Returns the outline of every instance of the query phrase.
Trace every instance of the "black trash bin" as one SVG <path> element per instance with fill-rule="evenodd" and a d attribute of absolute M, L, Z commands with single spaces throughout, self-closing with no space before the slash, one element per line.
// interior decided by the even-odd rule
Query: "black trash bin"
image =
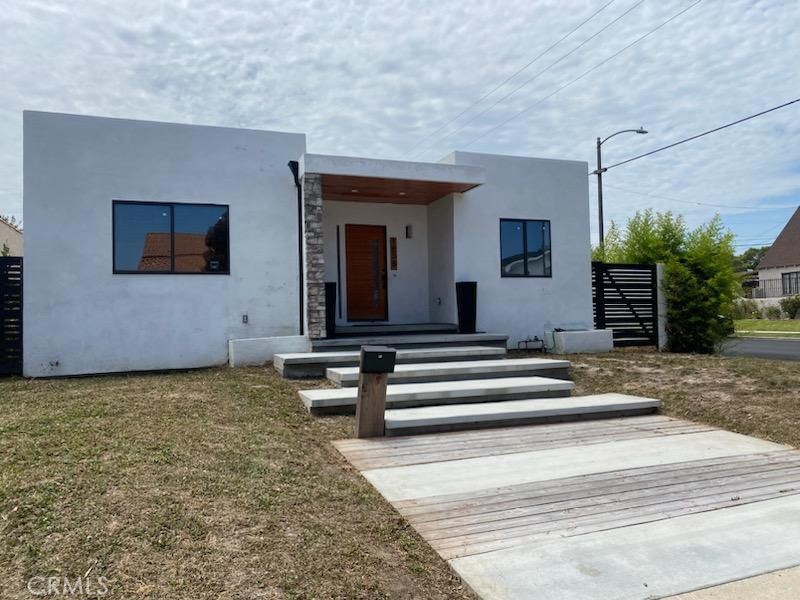
<path fill-rule="evenodd" d="M 326 318 L 326 330 L 327 338 L 332 338 L 336 337 L 336 315 L 337 293 L 337 282 L 325 282 L 325 296 Z"/>
<path fill-rule="evenodd" d="M 473 281 L 456 282 L 456 295 L 459 333 L 476 333 L 477 288 L 477 282 Z"/>

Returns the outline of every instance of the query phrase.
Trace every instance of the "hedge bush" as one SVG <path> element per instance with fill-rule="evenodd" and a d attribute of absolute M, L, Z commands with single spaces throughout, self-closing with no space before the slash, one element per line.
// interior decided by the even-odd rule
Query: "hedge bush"
<path fill-rule="evenodd" d="M 767 306 L 764 310 L 764 318 L 771 320 L 780 320 L 783 314 L 781 308 L 777 306 Z"/>
<path fill-rule="evenodd" d="M 780 300 L 780 306 L 784 313 L 791 319 L 795 319 L 800 318 L 800 295 L 784 298 Z"/>
<path fill-rule="evenodd" d="M 732 332 L 732 317 L 740 283 L 733 270 L 733 235 L 725 231 L 719 216 L 693 230 L 688 230 L 682 218 L 669 212 L 662 213 L 647 210 L 639 212 L 629 220 L 623 232 L 612 223 L 604 250 L 596 249 L 593 255 L 596 260 L 627 263 L 665 263 L 665 274 L 663 286 L 667 301 L 667 319 L 668 351 L 710 353 L 716 350 L 720 342 Z"/>
<path fill-rule="evenodd" d="M 732 307 L 732 318 L 736 320 L 747 319 L 757 319 L 761 318 L 761 311 L 756 300 L 742 298 L 735 301 Z"/>

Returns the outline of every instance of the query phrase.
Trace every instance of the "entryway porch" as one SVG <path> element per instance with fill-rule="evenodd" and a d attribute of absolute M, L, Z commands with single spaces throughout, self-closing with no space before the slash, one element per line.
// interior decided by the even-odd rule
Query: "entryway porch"
<path fill-rule="evenodd" d="M 305 154 L 301 159 L 299 171 L 302 177 L 304 220 L 304 280 L 306 333 L 312 341 L 333 337 L 353 337 L 452 334 L 457 331 L 453 233 L 453 205 L 462 193 L 481 185 L 486 177 L 481 167 L 434 163 L 418 163 Z"/>

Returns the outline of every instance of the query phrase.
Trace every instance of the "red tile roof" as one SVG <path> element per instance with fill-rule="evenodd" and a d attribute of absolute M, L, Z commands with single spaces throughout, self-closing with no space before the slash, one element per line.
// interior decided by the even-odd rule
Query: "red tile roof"
<path fill-rule="evenodd" d="M 207 256 L 211 253 L 206 244 L 206 234 L 175 233 L 175 272 L 202 272 L 206 270 Z M 170 252 L 170 233 L 147 233 L 138 267 L 139 271 L 169 271 L 171 267 Z"/>
<path fill-rule="evenodd" d="M 800 265 L 800 206 L 795 212 L 758 265 L 758 269 L 762 269 Z"/>

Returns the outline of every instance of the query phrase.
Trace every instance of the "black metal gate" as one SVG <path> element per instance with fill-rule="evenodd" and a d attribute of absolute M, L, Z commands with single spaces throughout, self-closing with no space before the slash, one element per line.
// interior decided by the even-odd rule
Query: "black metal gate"
<path fill-rule="evenodd" d="M 655 265 L 639 264 L 625 264 L 592 262 L 592 282 L 595 329 L 612 329 L 615 346 L 641 346 L 658 344 L 657 276 Z"/>
<path fill-rule="evenodd" d="M 22 374 L 23 306 L 22 298 L 23 290 L 23 257 L 0 257 L 0 375 Z"/>

